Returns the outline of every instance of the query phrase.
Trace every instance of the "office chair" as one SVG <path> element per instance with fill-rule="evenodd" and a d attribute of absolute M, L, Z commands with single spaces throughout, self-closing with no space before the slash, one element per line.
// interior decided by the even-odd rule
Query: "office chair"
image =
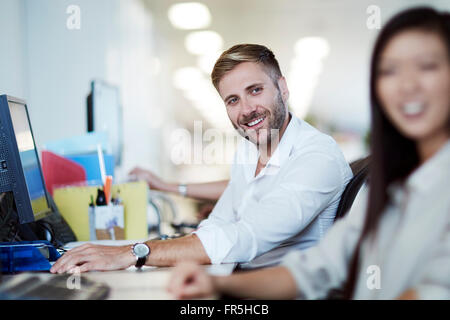
<path fill-rule="evenodd" d="M 158 221 L 157 226 L 149 226 L 149 233 L 152 231 L 156 231 L 159 239 L 164 239 L 175 238 L 183 235 L 182 228 L 190 226 L 190 225 L 183 223 L 176 223 L 178 219 L 178 211 L 176 205 L 170 196 L 169 196 L 163 192 L 153 190 L 149 190 L 149 204 L 154 208 L 157 215 Z M 168 207 L 168 208 L 164 206 L 165 203 Z M 196 225 L 191 227 L 196 228 Z M 165 233 L 169 232 L 169 234 Z"/>
<path fill-rule="evenodd" d="M 353 173 L 353 177 L 348 183 L 342 194 L 335 217 L 335 221 L 342 218 L 349 212 L 356 197 L 363 183 L 367 181 L 369 169 L 370 160 L 370 156 L 354 161 L 349 164 L 351 169 Z M 326 298 L 328 300 L 343 300 L 345 295 L 342 289 L 331 289 Z"/>
<path fill-rule="evenodd" d="M 353 177 L 348 183 L 342 194 L 335 217 L 335 221 L 345 216 L 350 209 L 361 187 L 366 180 L 368 175 L 369 170 L 370 156 L 365 157 L 367 158 L 363 158 L 350 163 L 350 167 L 353 173 Z"/>

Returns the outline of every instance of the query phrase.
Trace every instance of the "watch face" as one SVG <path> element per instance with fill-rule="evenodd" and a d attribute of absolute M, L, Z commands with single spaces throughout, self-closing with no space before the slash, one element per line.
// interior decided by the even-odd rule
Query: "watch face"
<path fill-rule="evenodd" d="M 137 257 L 144 257 L 148 255 L 150 250 L 148 246 L 142 243 L 138 243 L 140 244 L 136 244 L 133 249 L 134 252 Z"/>

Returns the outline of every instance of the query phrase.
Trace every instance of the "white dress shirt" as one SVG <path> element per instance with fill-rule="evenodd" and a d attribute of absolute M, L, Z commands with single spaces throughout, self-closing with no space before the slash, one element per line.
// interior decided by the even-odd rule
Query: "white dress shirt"
<path fill-rule="evenodd" d="M 360 257 L 360 266 L 354 295 L 354 299 L 394 299 L 409 289 L 414 289 L 420 299 L 450 299 L 450 198 L 449 194 L 450 168 L 450 141 L 440 151 L 410 175 L 403 186 L 393 184 L 388 190 L 391 200 L 385 210 L 373 243 L 367 239 L 363 242 Z M 354 211 L 334 225 L 323 240 L 315 247 L 302 252 L 292 252 L 286 255 L 282 264 L 288 268 L 295 278 L 300 298 L 315 299 L 325 298 L 330 289 L 341 288 L 347 279 L 349 264 L 364 223 L 368 193 L 366 189 L 361 199 L 365 204 L 359 212 Z"/>
<path fill-rule="evenodd" d="M 249 268 L 278 263 L 288 248 L 305 249 L 317 243 L 333 223 L 340 196 L 353 174 L 337 144 L 331 137 L 320 132 L 302 120 L 292 116 L 278 146 L 267 164 L 255 178 L 255 172 L 259 156 L 259 152 L 254 144 L 244 139 L 237 149 L 231 171 L 230 182 L 208 218 L 200 223 L 199 228 L 195 231 L 213 264 L 232 262 L 248 262 L 257 257 L 267 253 L 266 257 L 252 265 L 248 264 Z"/>

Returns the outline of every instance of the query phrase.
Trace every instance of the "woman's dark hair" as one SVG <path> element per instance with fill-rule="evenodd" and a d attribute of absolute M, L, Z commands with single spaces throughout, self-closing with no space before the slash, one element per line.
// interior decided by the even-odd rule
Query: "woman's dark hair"
<path fill-rule="evenodd" d="M 371 112 L 371 153 L 369 197 L 367 213 L 361 236 L 358 242 L 349 265 L 349 269 L 345 292 L 345 296 L 349 299 L 353 297 L 359 269 L 360 249 L 362 242 L 375 234 L 384 210 L 390 199 L 387 190 L 389 185 L 394 182 L 402 183 L 419 164 L 419 157 L 415 142 L 402 135 L 389 120 L 381 107 L 381 103 L 376 91 L 376 86 L 380 56 L 390 40 L 396 35 L 403 31 L 414 29 L 438 34 L 444 40 L 450 60 L 450 26 L 448 13 L 440 13 L 430 7 L 418 7 L 401 12 L 390 19 L 381 31 L 375 43 L 371 63 L 370 88 Z"/>

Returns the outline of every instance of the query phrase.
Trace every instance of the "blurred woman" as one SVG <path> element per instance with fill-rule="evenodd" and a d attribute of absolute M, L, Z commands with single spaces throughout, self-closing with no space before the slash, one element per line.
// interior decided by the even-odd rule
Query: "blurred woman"
<path fill-rule="evenodd" d="M 289 253 L 280 266 L 251 272 L 238 273 L 225 277 L 209 276 L 202 267 L 190 264 L 179 266 L 173 273 L 168 289 L 178 298 L 194 298 L 219 293 L 243 298 L 282 299 L 302 298 L 311 299 L 327 298 L 335 289 L 344 293 L 346 298 L 359 299 L 450 299 L 450 168 L 450 25 L 448 13 L 440 13 L 430 8 L 421 7 L 404 11 L 392 18 L 382 30 L 375 44 L 371 65 L 370 87 L 372 111 L 372 123 L 370 185 L 364 214 L 352 214 L 337 222 L 317 247 Z"/>

